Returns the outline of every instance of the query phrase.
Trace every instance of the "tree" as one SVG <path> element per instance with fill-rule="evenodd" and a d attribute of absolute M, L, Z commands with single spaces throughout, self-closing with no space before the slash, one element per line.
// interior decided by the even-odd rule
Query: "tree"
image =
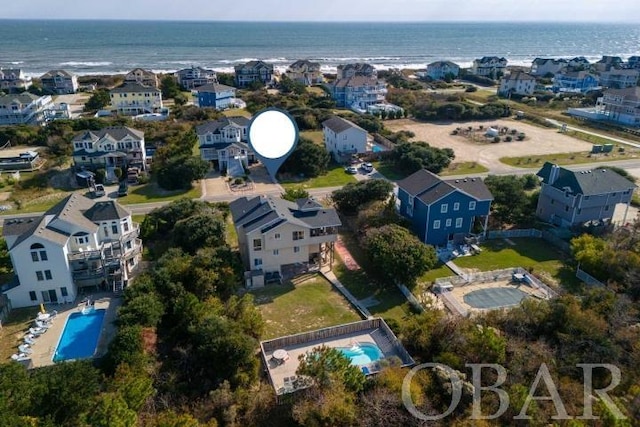
<path fill-rule="evenodd" d="M 503 224 L 516 224 L 529 221 L 535 212 L 535 202 L 537 202 L 537 194 L 533 196 L 529 196 L 525 191 L 525 184 L 530 186 L 530 178 L 511 175 L 498 176 L 494 175 L 489 175 L 484 181 L 494 198 L 491 207 L 491 213 L 492 219 Z"/>
<path fill-rule="evenodd" d="M 13 267 L 9 253 L 6 241 L 4 238 L 0 238 L 0 275 L 7 275 L 13 271 Z"/>
<path fill-rule="evenodd" d="M 161 79 L 160 88 L 162 93 L 162 97 L 165 99 L 174 98 L 180 94 L 180 88 L 175 78 L 171 75 L 167 75 Z"/>
<path fill-rule="evenodd" d="M 92 94 L 85 104 L 84 111 L 94 111 L 102 109 L 110 104 L 110 95 L 108 91 L 104 89 L 98 89 Z"/>
<path fill-rule="evenodd" d="M 158 184 L 163 188 L 168 190 L 187 189 L 191 188 L 193 181 L 203 179 L 209 168 L 208 163 L 199 157 L 183 156 L 171 157 L 164 165 L 158 167 L 157 172 L 157 176 Z"/>
<path fill-rule="evenodd" d="M 346 390 L 356 393 L 362 390 L 366 379 L 364 375 L 358 366 L 352 365 L 350 359 L 337 349 L 323 345 L 315 348 L 310 351 L 299 356 L 299 365 L 295 374 L 309 378 L 313 386 L 323 389 L 327 389 L 334 385 L 339 384 L 344 385 Z"/>
<path fill-rule="evenodd" d="M 126 305 L 121 306 L 118 310 L 118 316 L 117 321 L 120 326 L 131 326 L 138 325 L 152 327 L 157 326 L 164 312 L 164 307 L 162 301 L 156 293 L 153 292 L 139 295 L 132 299 L 128 300 Z"/>
<path fill-rule="evenodd" d="M 281 194 L 281 197 L 286 200 L 294 202 L 299 199 L 304 199 L 309 198 L 309 192 L 299 185 L 298 187 L 289 187 L 285 189 L 285 192 Z"/>
<path fill-rule="evenodd" d="M 330 156 L 324 147 L 313 143 L 314 142 L 301 137 L 297 146 L 281 167 L 279 171 L 307 177 L 315 177 L 326 173 L 330 160 Z"/>
<path fill-rule="evenodd" d="M 366 232 L 363 243 L 368 256 L 372 260 L 372 265 L 379 272 L 381 276 L 391 281 L 411 285 L 415 282 L 416 278 L 435 266 L 437 262 L 435 250 L 432 246 L 424 244 L 408 230 L 395 224 L 391 224 L 378 228 L 370 229 Z"/>
<path fill-rule="evenodd" d="M 386 180 L 382 179 L 372 179 L 348 184 L 342 188 L 332 193 L 332 199 L 340 211 L 345 214 L 350 215 L 356 213 L 361 206 L 373 201 L 384 201 L 388 199 L 393 189 L 393 184 Z"/>
<path fill-rule="evenodd" d="M 432 147 L 425 142 L 420 141 L 410 143 L 406 142 L 402 142 L 393 149 L 390 158 L 396 169 L 402 171 L 407 174 L 411 174 L 423 168 L 437 174 L 447 167 L 455 157 L 454 151 L 448 148 L 442 149 Z"/>
<path fill-rule="evenodd" d="M 585 271 L 594 276 L 603 279 L 607 279 L 607 261 L 613 258 L 610 248 L 605 240 L 588 234 L 584 234 L 580 236 L 573 238 L 570 243 L 572 253 L 575 259 Z"/>
<path fill-rule="evenodd" d="M 195 253 L 197 250 L 206 246 L 221 246 L 225 241 L 225 222 L 223 214 L 211 212 L 191 216 L 176 222 L 174 232 L 174 238 L 177 245 L 189 253 Z"/>
<path fill-rule="evenodd" d="M 133 411 L 138 412 L 149 398 L 154 395 L 153 381 L 150 375 L 145 370 L 136 369 L 125 363 L 118 366 L 112 381 L 109 384 L 109 390 L 122 396 L 128 407 Z"/>
<path fill-rule="evenodd" d="M 127 403 L 119 393 L 114 392 L 110 393 L 104 393 L 99 396 L 96 404 L 88 414 L 87 419 L 88 423 L 93 427 L 134 427 L 137 423 L 137 414 L 127 406 Z"/>

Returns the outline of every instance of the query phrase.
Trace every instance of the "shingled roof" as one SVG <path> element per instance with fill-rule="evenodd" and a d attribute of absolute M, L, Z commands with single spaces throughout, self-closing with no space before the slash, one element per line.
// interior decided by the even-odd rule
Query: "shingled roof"
<path fill-rule="evenodd" d="M 246 233 L 259 229 L 263 233 L 283 223 L 288 222 L 308 228 L 333 227 L 342 225 L 335 209 L 324 208 L 318 203 L 310 199 L 301 199 L 294 202 L 290 202 L 283 199 L 261 196 L 250 199 L 243 197 L 230 203 L 230 210 L 236 227 L 242 227 Z"/>
<path fill-rule="evenodd" d="M 144 132 L 125 126 L 114 126 L 112 127 L 107 127 L 100 130 L 91 130 L 83 131 L 75 135 L 72 142 L 79 141 L 88 141 L 86 140 L 96 141 L 107 136 L 109 136 L 118 141 L 123 140 L 126 136 L 130 136 L 141 141 L 144 137 Z"/>
<path fill-rule="evenodd" d="M 480 177 L 447 180 L 443 180 L 439 177 L 426 169 L 421 169 L 398 183 L 398 187 L 406 192 L 410 195 L 422 201 L 427 205 L 429 205 L 445 196 L 454 192 L 459 191 L 477 200 L 493 200 L 493 196 Z"/>
<path fill-rule="evenodd" d="M 197 135 L 202 135 L 208 133 L 214 133 L 218 132 L 223 128 L 232 124 L 241 127 L 249 127 L 250 119 L 240 116 L 234 116 L 230 117 L 225 117 L 214 121 L 210 121 L 200 125 L 196 126 L 196 131 Z"/>
<path fill-rule="evenodd" d="M 323 126 L 328 128 L 336 133 L 340 133 L 346 130 L 353 128 L 365 131 L 365 130 L 354 123 L 350 121 L 343 118 L 337 116 L 333 116 L 322 123 Z"/>
<path fill-rule="evenodd" d="M 599 195 L 615 192 L 619 192 L 633 189 L 637 187 L 634 183 L 625 178 L 614 171 L 605 167 L 598 169 L 583 171 L 572 171 L 561 167 L 550 162 L 546 162 L 537 174 L 542 179 L 544 183 L 563 191 L 568 191 L 574 194 L 581 194 L 586 196 Z"/>

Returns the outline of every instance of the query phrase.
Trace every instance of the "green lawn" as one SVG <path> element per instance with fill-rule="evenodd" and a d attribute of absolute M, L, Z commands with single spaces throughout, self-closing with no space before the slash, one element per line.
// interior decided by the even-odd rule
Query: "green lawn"
<path fill-rule="evenodd" d="M 39 311 L 39 307 L 31 307 L 25 308 L 13 309 L 10 313 L 6 322 L 3 322 L 2 328 L 0 328 L 0 363 L 4 363 L 10 361 L 10 356 L 18 351 L 17 348 L 23 337 Z"/>
<path fill-rule="evenodd" d="M 21 207 L 18 209 L 14 208 L 5 212 L 7 214 L 16 213 L 20 213 L 43 212 L 47 210 L 56 204 L 71 193 L 69 192 L 55 192 L 31 200 L 23 202 Z"/>
<path fill-rule="evenodd" d="M 161 189 L 158 184 L 153 181 L 145 185 L 130 187 L 128 196 L 118 198 L 118 202 L 125 205 L 130 204 L 147 203 L 165 201 L 172 201 L 184 197 L 193 199 L 201 197 L 201 188 L 199 182 L 196 182 L 190 190 L 183 190 L 169 191 Z"/>
<path fill-rule="evenodd" d="M 338 255 L 335 262 L 333 271 L 340 282 L 358 299 L 373 297 L 380 303 L 367 308 L 373 316 L 379 316 L 385 319 L 392 319 L 400 323 L 411 313 L 411 307 L 405 297 L 395 285 L 391 284 L 384 284 L 387 286 L 382 286 L 374 281 L 366 272 L 370 267 L 365 255 L 352 234 L 342 231 L 341 236 L 342 240 L 352 256 L 362 268 L 361 270 L 353 271 L 347 269 Z"/>
<path fill-rule="evenodd" d="M 601 162 L 601 163 L 619 160 L 625 160 L 637 158 L 638 154 L 622 153 L 614 152 L 605 154 L 593 155 L 588 152 L 576 152 L 572 153 L 561 153 L 542 155 L 536 155 L 516 157 L 505 157 L 498 159 L 503 163 L 513 166 L 527 168 L 540 168 L 546 162 L 552 162 L 561 165 L 566 165 Z"/>
<path fill-rule="evenodd" d="M 254 291 L 255 301 L 266 323 L 264 339 L 268 339 L 361 320 L 362 319 L 338 291 L 334 290 L 331 284 L 320 276 L 316 277 L 294 286 L 290 283 L 282 285 L 269 285 L 262 289 Z"/>
<path fill-rule="evenodd" d="M 301 131 L 300 133 L 300 137 L 303 138 L 310 140 L 316 144 L 319 145 L 324 146 L 324 136 L 323 131 Z"/>
<path fill-rule="evenodd" d="M 240 109 L 234 108 L 236 109 L 228 109 L 223 111 L 222 114 L 228 117 L 239 116 L 250 118 L 251 118 L 251 113 L 245 109 Z"/>
<path fill-rule="evenodd" d="M 564 261 L 565 257 L 563 253 L 544 240 L 535 238 L 513 238 L 514 246 L 510 245 L 505 239 L 488 240 L 481 245 L 482 251 L 479 255 L 455 258 L 455 264 L 462 268 L 474 268 L 485 271 L 515 267 L 532 268 L 534 274 L 542 271 L 552 278 L 565 285 L 571 287 L 578 285 L 579 281 L 575 276 L 575 271 L 567 266 Z"/>
<path fill-rule="evenodd" d="M 300 180 L 296 180 L 288 179 L 279 181 L 284 188 L 291 188 L 302 187 L 307 189 L 310 188 L 317 188 L 342 186 L 352 182 L 357 182 L 353 175 L 347 174 L 342 166 L 333 164 L 329 166 L 329 171 L 325 174 L 318 177 Z"/>
<path fill-rule="evenodd" d="M 146 216 L 146 214 L 139 214 L 135 215 L 132 215 L 132 221 L 138 223 L 138 224 L 142 224 Z"/>
<path fill-rule="evenodd" d="M 420 283 L 424 283 L 429 284 L 433 283 L 436 279 L 444 277 L 454 276 L 456 274 L 444 264 L 442 262 L 438 262 L 438 263 L 435 267 L 424 274 L 416 280 Z"/>

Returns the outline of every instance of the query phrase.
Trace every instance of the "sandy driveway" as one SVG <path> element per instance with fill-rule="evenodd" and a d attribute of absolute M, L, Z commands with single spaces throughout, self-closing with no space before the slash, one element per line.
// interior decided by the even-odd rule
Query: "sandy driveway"
<path fill-rule="evenodd" d="M 590 151 L 592 144 L 576 139 L 560 133 L 556 130 L 537 127 L 509 119 L 479 122 L 449 123 L 425 123 L 407 119 L 384 123 L 386 127 L 393 131 L 407 130 L 415 133 L 415 140 L 425 141 L 434 146 L 441 148 L 452 148 L 456 154 L 455 162 L 475 161 L 490 169 L 494 173 L 507 173 L 516 169 L 500 162 L 498 158 L 556 153 Z M 467 137 L 450 135 L 457 127 L 466 128 L 471 125 L 477 130 L 479 125 L 483 125 L 485 129 L 494 124 L 499 126 L 517 130 L 526 134 L 526 139 L 522 141 L 492 143 L 488 142 L 474 142 Z M 482 132 L 477 132 L 479 136 Z"/>

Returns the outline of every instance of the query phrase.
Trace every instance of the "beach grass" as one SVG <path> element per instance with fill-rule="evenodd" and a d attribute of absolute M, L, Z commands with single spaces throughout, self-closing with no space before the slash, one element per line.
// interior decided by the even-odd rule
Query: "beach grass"
<path fill-rule="evenodd" d="M 354 176 L 346 173 L 343 166 L 335 164 L 331 164 L 327 173 L 318 177 L 298 180 L 294 179 L 289 179 L 279 180 L 279 182 L 285 189 L 301 187 L 305 189 L 343 186 L 349 183 L 356 182 Z"/>
<path fill-rule="evenodd" d="M 541 155 L 535 155 L 512 157 L 503 157 L 498 160 L 503 163 L 512 166 L 524 168 L 540 168 L 546 162 L 551 162 L 560 165 L 571 165 L 587 163 L 604 163 L 619 160 L 627 160 L 639 157 L 637 153 L 618 152 L 614 152 L 603 154 L 592 154 L 588 152 L 575 152 L 571 153 L 560 153 Z"/>

